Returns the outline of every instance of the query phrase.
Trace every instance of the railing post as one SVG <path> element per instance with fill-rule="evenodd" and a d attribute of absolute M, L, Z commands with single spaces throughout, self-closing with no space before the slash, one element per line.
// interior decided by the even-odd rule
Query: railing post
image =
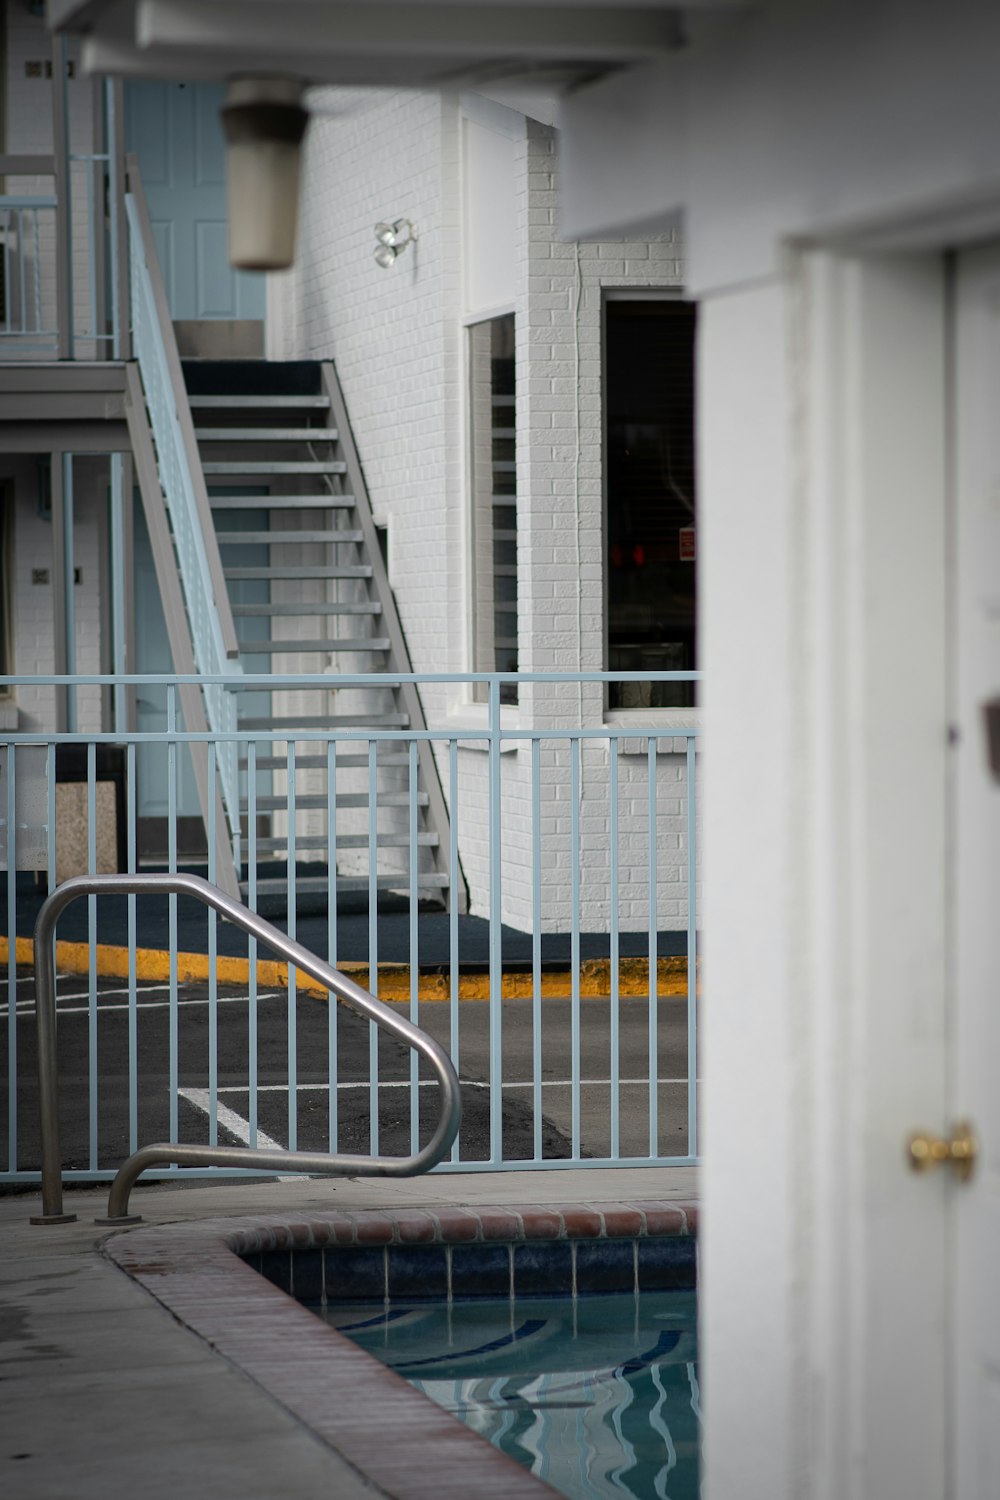
<path fill-rule="evenodd" d="M 43 1225 L 73 1222 L 77 1215 L 63 1213 L 62 1169 L 58 1097 L 57 1020 L 56 1015 L 54 943 L 55 925 L 63 905 L 58 889 L 43 903 L 34 929 L 34 953 L 41 1146 L 42 1214 L 31 1216 L 30 1223 Z"/>
<path fill-rule="evenodd" d="M 489 680 L 489 904 L 490 934 L 489 938 L 490 1124 L 490 1160 L 497 1164 L 502 1158 L 502 933 L 501 874 L 502 867 L 501 826 L 500 701 L 500 682 L 496 676 Z"/>
<path fill-rule="evenodd" d="M 52 92 L 54 171 L 56 194 L 56 258 L 57 348 L 59 359 L 73 359 L 75 351 L 74 338 L 72 213 L 66 79 L 67 71 L 66 42 L 64 37 L 55 35 L 52 44 Z"/>
<path fill-rule="evenodd" d="M 130 361 L 132 356 L 129 312 L 127 228 L 125 210 L 124 95 L 121 80 L 106 80 L 109 211 L 112 329 L 112 358 Z"/>

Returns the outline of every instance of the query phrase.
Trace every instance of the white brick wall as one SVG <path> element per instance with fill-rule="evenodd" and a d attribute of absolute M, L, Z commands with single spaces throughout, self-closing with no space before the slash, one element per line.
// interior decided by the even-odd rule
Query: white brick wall
<path fill-rule="evenodd" d="M 336 359 L 377 517 L 390 524 L 390 573 L 416 671 L 462 671 L 471 667 L 461 257 L 460 110 L 456 100 L 430 94 L 328 91 L 316 100 L 336 117 L 313 122 L 308 142 L 298 268 L 271 290 L 284 330 L 270 334 L 276 354 Z M 531 120 L 517 148 L 518 530 L 520 664 L 523 670 L 599 670 L 603 666 L 601 305 L 603 287 L 669 287 L 682 283 L 681 249 L 671 235 L 653 241 L 567 245 L 557 238 L 557 136 Z M 605 926 L 608 918 L 608 747 L 601 741 L 582 747 L 581 916 L 584 929 Z M 525 928 L 531 921 L 530 750 L 503 754 L 503 919 Z M 678 928 L 686 923 L 685 776 L 683 756 L 658 756 L 658 925 Z M 620 757 L 620 919 L 623 929 L 648 926 L 646 760 L 644 754 Z M 566 780 L 550 785 L 553 761 L 566 764 L 566 745 L 543 747 L 544 925 L 565 930 L 570 920 L 571 868 Z M 459 753 L 459 828 L 461 855 L 475 913 L 489 911 L 488 756 L 464 747 Z M 523 686 L 519 714 L 526 726 L 599 725 L 604 711 L 602 690 Z M 411 218 L 420 240 L 386 272 L 372 258 L 375 221 Z M 427 688 L 424 703 L 434 725 L 470 695 Z M 464 721 L 482 723 L 482 709 L 468 708 Z"/>
<path fill-rule="evenodd" d="M 450 565 L 455 543 L 454 514 L 459 505 L 461 463 L 456 448 L 459 371 L 458 303 L 457 108 L 452 100 L 432 94 L 323 92 L 320 99 L 344 112 L 333 121 L 315 120 L 308 138 L 299 266 L 295 279 L 295 352 L 304 357 L 336 358 L 377 518 L 388 522 L 391 572 L 414 663 L 419 666 L 458 671 L 463 664 L 461 635 L 449 623 L 462 609 L 461 579 Z M 376 221 L 410 217 L 420 237 L 387 272 L 374 263 Z"/>

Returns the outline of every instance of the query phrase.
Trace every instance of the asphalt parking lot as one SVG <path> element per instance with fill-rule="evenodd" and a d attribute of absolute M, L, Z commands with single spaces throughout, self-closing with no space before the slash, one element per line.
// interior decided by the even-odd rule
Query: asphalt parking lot
<path fill-rule="evenodd" d="M 328 1150 L 335 1120 L 338 1151 L 367 1153 L 372 1147 L 372 1043 L 369 1024 L 340 1006 L 331 1014 L 326 1002 L 301 994 L 291 1011 L 283 989 L 261 989 L 253 1000 L 247 990 L 219 986 L 214 997 L 206 984 L 180 985 L 172 1008 L 169 983 L 138 983 L 133 1002 L 125 981 L 99 978 L 92 998 L 86 977 L 61 974 L 57 984 L 63 1160 L 67 1168 L 114 1167 L 137 1145 L 157 1140 L 208 1141 L 213 1111 L 220 1143 L 295 1144 L 299 1149 Z M 567 998 L 541 1000 L 537 1041 L 532 1000 L 504 1000 L 501 1013 L 503 1154 L 508 1159 L 572 1156 L 573 1007 Z M 611 1154 L 612 1052 L 610 1001 L 590 998 L 579 1002 L 580 1154 L 588 1158 Z M 618 1089 L 619 1151 L 623 1157 L 645 1157 L 650 1146 L 650 1012 L 645 998 L 622 998 L 620 1005 Z M 490 1157 L 490 1005 L 483 1000 L 457 1003 L 457 1060 L 464 1100 L 459 1156 L 470 1163 Z M 683 1156 L 687 1149 L 687 1005 L 682 999 L 660 999 L 656 1021 L 656 1141 L 662 1154 Z M 14 1022 L 10 1020 L 8 987 L 1 992 L 0 1034 L 16 1034 L 17 1168 L 37 1168 L 39 1155 L 33 977 L 18 971 Z M 378 1038 L 377 1150 L 404 1155 L 411 1149 L 410 1053 L 384 1034 Z M 428 999 L 419 1005 L 419 1024 L 452 1052 L 452 1006 Z M 9 1161 L 9 1066 L 0 1081 L 0 1159 Z M 436 1112 L 437 1090 L 429 1080 L 420 1088 L 420 1117 L 424 1139 Z M 103 1081 L 99 1096 L 88 1085 L 92 1064 Z M 536 1067 L 542 1115 L 534 1117 Z M 338 1083 L 331 1101 L 330 1056 Z M 256 1076 L 256 1106 L 249 1086 Z M 130 1097 L 130 1074 L 138 1084 Z"/>

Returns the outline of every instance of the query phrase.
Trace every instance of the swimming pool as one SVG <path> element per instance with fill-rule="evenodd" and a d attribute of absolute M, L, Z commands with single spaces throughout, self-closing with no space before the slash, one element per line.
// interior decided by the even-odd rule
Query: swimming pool
<path fill-rule="evenodd" d="M 109 1236 L 101 1249 L 175 1317 L 263 1390 L 377 1490 L 394 1500 L 467 1500 L 530 1500 L 554 1493 L 551 1485 L 506 1455 L 310 1310 L 309 1303 L 375 1298 L 378 1314 L 389 1297 L 428 1302 L 459 1301 L 470 1291 L 517 1298 L 551 1296 L 556 1289 L 575 1288 L 581 1297 L 620 1289 L 628 1294 L 673 1288 L 692 1290 L 696 1279 L 697 1205 L 680 1197 L 621 1199 L 622 1173 L 597 1169 L 582 1178 L 594 1197 L 573 1203 L 542 1200 L 539 1179 L 534 1202 L 489 1203 L 477 1178 L 463 1188 L 479 1202 L 413 1204 L 415 1192 L 429 1192 L 437 1184 L 404 1184 L 338 1184 L 341 1206 L 332 1207 L 328 1182 L 268 1185 L 250 1216 L 156 1224 Z M 669 1173 L 643 1178 L 660 1186 Z"/>
<path fill-rule="evenodd" d="M 376 1310 L 359 1302 L 328 1302 L 321 1312 L 328 1322 L 513 1459 L 572 1499 L 697 1500 L 700 1418 L 694 1291 L 649 1292 L 566 1297 L 480 1298 L 442 1303 L 394 1301 Z"/>

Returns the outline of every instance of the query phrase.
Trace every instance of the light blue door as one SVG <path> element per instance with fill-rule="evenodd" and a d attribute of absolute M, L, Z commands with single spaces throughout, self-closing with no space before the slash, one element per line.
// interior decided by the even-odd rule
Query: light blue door
<path fill-rule="evenodd" d="M 264 276 L 233 271 L 228 262 L 225 187 L 224 142 L 219 112 L 225 94 L 222 85 L 132 82 L 125 89 L 126 147 L 137 155 L 170 308 L 173 319 L 263 319 L 265 303 Z"/>

